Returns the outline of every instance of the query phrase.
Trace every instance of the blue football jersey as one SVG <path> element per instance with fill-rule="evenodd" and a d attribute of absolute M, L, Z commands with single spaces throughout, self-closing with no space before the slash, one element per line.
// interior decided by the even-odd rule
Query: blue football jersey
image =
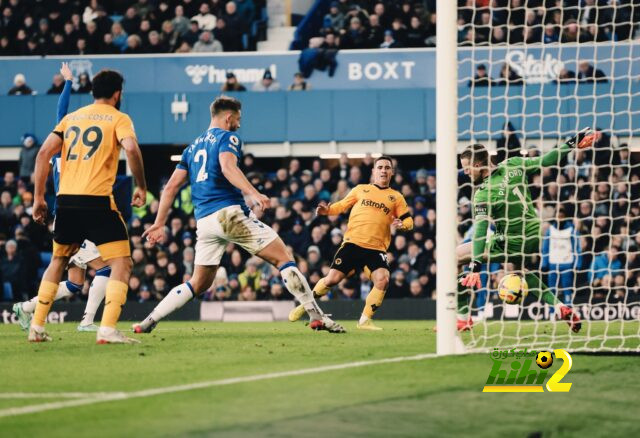
<path fill-rule="evenodd" d="M 239 189 L 232 185 L 222 173 L 219 158 L 219 154 L 223 152 L 232 152 L 240 161 L 242 157 L 242 142 L 235 133 L 218 128 L 212 128 L 199 137 L 188 147 L 184 151 L 177 168 L 187 170 L 191 189 L 192 200 L 195 208 L 195 218 L 199 219 L 207 216 L 221 209 L 234 205 L 240 205 L 248 214 L 249 210 Z"/>
<path fill-rule="evenodd" d="M 61 153 L 57 153 L 51 158 L 52 174 L 54 189 L 55 194 L 57 195 L 58 191 L 60 176 L 61 157 Z"/>

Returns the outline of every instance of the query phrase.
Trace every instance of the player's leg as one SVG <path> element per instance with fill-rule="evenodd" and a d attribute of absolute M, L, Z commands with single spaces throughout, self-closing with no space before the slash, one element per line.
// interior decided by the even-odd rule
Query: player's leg
<path fill-rule="evenodd" d="M 97 271 L 90 285 L 87 301 L 81 322 L 77 327 L 77 331 L 97 331 L 98 327 L 94 323 L 95 316 L 100 305 L 105 298 L 107 285 L 111 274 L 111 268 L 105 262 L 98 258 L 88 264 Z M 84 279 L 85 271 L 81 267 L 73 270 Z"/>
<path fill-rule="evenodd" d="M 337 284 L 345 278 L 352 275 L 355 273 L 355 269 L 351 271 L 348 275 L 336 269 L 331 268 L 328 274 L 317 282 L 313 289 L 314 298 L 318 298 L 327 294 L 333 286 Z M 289 313 L 289 319 L 291 322 L 295 322 L 304 316 L 306 312 L 304 307 L 301 303 Z"/>
<path fill-rule="evenodd" d="M 461 244 L 456 247 L 456 254 L 458 266 L 460 267 L 468 265 L 471 262 L 473 245 L 472 242 L 467 242 Z"/>
<path fill-rule="evenodd" d="M 128 338 L 116 329 L 117 323 L 126 300 L 128 288 L 128 282 L 132 266 L 132 262 L 130 256 L 105 256 L 102 248 L 106 245 L 100 245 L 99 248 L 105 260 L 109 265 L 111 269 L 111 274 L 106 284 L 105 299 L 105 303 L 101 323 L 97 333 L 97 343 L 101 344 L 116 343 L 135 343 L 139 341 Z"/>
<path fill-rule="evenodd" d="M 52 339 L 44 330 L 45 321 L 58 290 L 59 284 L 64 271 L 68 263 L 70 256 L 78 246 L 66 245 L 59 245 L 54 242 L 54 252 L 50 263 L 44 274 L 39 287 L 36 306 L 30 327 L 28 339 L 31 342 L 42 342 L 51 341 Z"/>
<path fill-rule="evenodd" d="M 30 300 L 14 304 L 13 309 L 20 325 L 23 330 L 28 330 L 35 310 L 38 299 L 37 295 Z M 54 298 L 54 302 L 69 297 L 80 292 L 82 288 L 82 283 L 74 283 L 70 276 L 68 280 L 59 282 L 58 289 Z"/>
<path fill-rule="evenodd" d="M 217 219 L 218 212 L 200 219 L 197 223 L 197 239 L 195 249 L 194 272 L 190 280 L 173 288 L 167 295 L 144 320 L 132 326 L 133 331 L 137 333 L 149 333 L 154 329 L 158 322 L 177 309 L 183 306 L 190 300 L 210 287 L 214 280 L 216 271 L 228 242 L 220 236 L 222 230 Z"/>
<path fill-rule="evenodd" d="M 72 210 L 58 205 L 54 231 L 53 255 L 50 263 L 42 278 L 38 292 L 38 299 L 31 324 L 28 339 L 32 342 L 42 342 L 51 340 L 44 330 L 45 321 L 58 290 L 62 276 L 71 256 L 76 253 L 83 239 L 80 235 L 82 231 L 78 224 L 79 220 L 81 225 L 83 218 Z"/>
<path fill-rule="evenodd" d="M 311 328 L 320 330 L 325 329 L 330 332 L 335 333 L 341 333 L 345 331 L 341 326 L 333 321 L 324 314 L 314 299 L 313 294 L 304 275 L 300 272 L 293 258 L 288 252 L 284 243 L 276 234 L 274 239 L 263 248 L 254 253 L 278 268 L 283 279 L 284 284 L 287 289 L 301 304 L 309 316 Z"/>
<path fill-rule="evenodd" d="M 209 288 L 214 280 L 218 265 L 210 265 L 210 266 L 195 264 L 193 275 L 189 281 L 174 287 L 144 320 L 132 326 L 134 333 L 149 333 L 155 328 L 158 322 L 176 310 L 182 307 L 189 301 Z"/>
<path fill-rule="evenodd" d="M 562 293 L 562 300 L 564 304 L 568 306 L 572 304 L 572 300 L 574 281 L 574 271 L 570 268 L 568 269 L 564 269 L 560 274 L 560 289 Z"/>
<path fill-rule="evenodd" d="M 390 273 L 388 268 L 382 266 L 375 268 L 371 266 L 369 267 L 372 269 L 371 278 L 373 282 L 373 287 L 367 296 L 365 305 L 362 313 L 357 325 L 358 329 L 375 331 L 382 330 L 382 328 L 375 326 L 371 321 L 376 311 L 382 304 L 389 282 Z"/>

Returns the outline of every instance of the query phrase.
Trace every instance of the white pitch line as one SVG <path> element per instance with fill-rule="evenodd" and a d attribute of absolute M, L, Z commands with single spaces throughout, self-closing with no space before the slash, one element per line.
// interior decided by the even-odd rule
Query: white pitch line
<path fill-rule="evenodd" d="M 117 394 L 124 394 L 121 392 L 66 392 L 56 393 L 57 392 L 46 393 L 12 392 L 7 393 L 0 393 L 0 399 L 20 399 L 43 398 L 90 398 L 110 396 Z"/>
<path fill-rule="evenodd" d="M 437 357 L 436 353 L 427 353 L 410 356 L 404 356 L 382 359 L 354 362 L 295 370 L 216 380 L 206 381 L 196 383 L 157 388 L 128 392 L 100 393 L 80 399 L 10 408 L 0 410 L 0 418 L 41 412 L 58 409 L 80 406 L 112 401 L 153 396 L 199 389 L 265 380 L 326 372 L 382 364 L 429 359 Z"/>

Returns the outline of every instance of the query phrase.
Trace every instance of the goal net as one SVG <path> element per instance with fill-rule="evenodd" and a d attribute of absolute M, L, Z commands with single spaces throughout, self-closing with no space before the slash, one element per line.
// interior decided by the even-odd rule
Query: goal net
<path fill-rule="evenodd" d="M 526 160 L 542 156 L 557 148 L 585 126 L 597 130 L 597 143 L 589 150 L 574 150 L 551 165 L 523 175 L 533 206 L 541 224 L 536 250 L 524 244 L 514 251 L 514 236 L 501 234 L 499 223 L 488 230 L 487 248 L 493 255 L 482 267 L 482 287 L 471 295 L 470 313 L 474 329 L 460 334 L 467 351 L 486 351 L 496 347 L 565 348 L 571 351 L 640 351 L 640 130 L 640 9 L 629 2 L 573 2 L 584 6 L 562 7 L 563 2 L 531 2 L 514 0 L 487 2 L 486 8 L 476 6 L 484 2 L 460 2 L 471 6 L 458 7 L 458 153 L 468 144 L 481 143 L 489 148 L 494 165 L 517 157 Z M 501 262 L 494 252 L 502 250 L 507 257 L 518 255 L 527 261 L 527 269 L 541 279 L 561 304 L 554 304 L 529 284 L 529 293 L 521 304 L 506 304 L 497 293 L 501 278 L 519 269 Z M 460 171 L 458 197 L 458 243 L 469 242 L 474 235 L 473 198 L 479 187 Z M 581 330 L 575 334 L 561 317 L 563 305 L 570 306 L 581 319 Z M 491 217 L 492 203 L 505 203 L 502 209 L 525 212 L 509 204 L 526 202 L 527 193 L 524 197 L 497 196 L 488 202 Z"/>

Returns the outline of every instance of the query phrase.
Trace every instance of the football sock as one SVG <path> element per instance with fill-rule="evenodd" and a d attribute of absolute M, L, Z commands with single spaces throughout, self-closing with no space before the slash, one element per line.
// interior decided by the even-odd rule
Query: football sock
<path fill-rule="evenodd" d="M 548 304 L 554 306 L 560 305 L 561 303 L 557 298 L 550 290 L 542 281 L 538 276 L 530 272 L 525 274 L 525 279 L 530 291 L 543 302 Z"/>
<path fill-rule="evenodd" d="M 55 301 L 72 296 L 73 295 L 81 290 L 81 286 L 68 281 L 63 281 L 59 283 L 57 291 L 53 301 Z M 37 300 L 38 302 L 38 296 L 36 296 L 31 299 L 22 303 L 21 306 L 23 311 L 27 313 L 32 313 L 35 311 Z"/>
<path fill-rule="evenodd" d="M 104 267 L 96 272 L 96 275 L 92 281 L 89 290 L 87 302 L 82 320 L 79 324 L 84 326 L 93 324 L 96 312 L 101 303 L 105 297 L 107 285 L 111 271 L 110 267 Z"/>
<path fill-rule="evenodd" d="M 171 290 L 142 323 L 145 328 L 152 323 L 157 322 L 164 318 L 171 313 L 185 305 L 190 300 L 196 296 L 190 283 L 186 282 L 175 287 Z"/>
<path fill-rule="evenodd" d="M 460 320 L 467 321 L 469 318 L 469 308 L 470 302 L 471 292 L 470 288 L 466 287 L 461 284 L 461 280 L 465 277 L 467 273 L 463 272 L 458 276 L 457 287 L 457 319 Z"/>
<path fill-rule="evenodd" d="M 316 298 L 326 295 L 331 289 L 330 287 L 326 286 L 324 279 L 325 278 L 321 278 L 316 284 L 313 289 L 315 299 Z"/>
<path fill-rule="evenodd" d="M 367 294 L 366 303 L 359 321 L 359 324 L 363 324 L 368 320 L 372 318 L 377 309 L 381 306 L 385 295 L 385 291 L 377 288 L 373 287 L 368 295 Z"/>
<path fill-rule="evenodd" d="M 313 294 L 304 276 L 299 270 L 294 262 L 288 262 L 279 268 L 284 284 L 287 289 L 303 306 L 309 316 L 311 321 L 322 319 L 323 314 L 314 299 Z"/>
<path fill-rule="evenodd" d="M 46 319 L 57 292 L 58 288 L 58 284 L 44 280 L 41 281 L 38 292 L 37 302 L 32 322 L 32 325 L 44 327 Z"/>
<path fill-rule="evenodd" d="M 128 285 L 123 282 L 109 279 L 106 286 L 106 296 L 104 310 L 101 323 L 101 327 L 115 328 L 121 313 L 122 308 L 126 300 Z"/>

